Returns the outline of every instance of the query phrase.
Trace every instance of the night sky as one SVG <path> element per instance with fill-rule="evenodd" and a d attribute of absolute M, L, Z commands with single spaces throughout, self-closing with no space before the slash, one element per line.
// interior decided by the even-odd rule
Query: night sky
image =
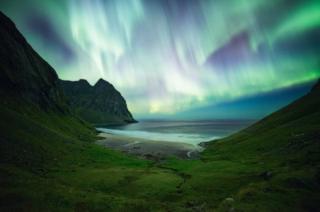
<path fill-rule="evenodd" d="M 108 0 L 104 1 L 94 0 L 19 0 L 0 0 L 0 9 L 13 20 L 32 46 L 54 67 L 60 78 L 71 80 L 86 79 L 93 85 L 100 77 L 108 80 L 122 93 L 135 117 L 142 118 L 161 117 L 202 119 L 209 118 L 259 118 L 305 94 L 320 76 L 320 0 L 314 0 L 193 0 Z"/>

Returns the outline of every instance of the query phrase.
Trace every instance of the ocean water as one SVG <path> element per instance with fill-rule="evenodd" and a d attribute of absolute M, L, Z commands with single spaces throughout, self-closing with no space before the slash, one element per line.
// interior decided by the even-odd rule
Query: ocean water
<path fill-rule="evenodd" d="M 197 145 L 202 142 L 210 141 L 215 139 L 222 138 L 238 131 L 248 126 L 254 122 L 253 120 L 222 120 L 200 121 L 175 121 L 143 120 L 138 123 L 129 124 L 122 126 L 116 126 L 102 127 L 96 128 L 101 131 L 112 134 L 118 135 L 122 135 L 137 138 L 160 141 L 179 142 Z"/>

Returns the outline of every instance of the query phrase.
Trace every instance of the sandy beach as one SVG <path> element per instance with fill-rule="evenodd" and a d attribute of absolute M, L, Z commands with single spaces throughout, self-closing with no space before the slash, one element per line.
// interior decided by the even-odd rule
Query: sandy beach
<path fill-rule="evenodd" d="M 121 135 L 117 135 L 106 133 L 100 133 L 99 135 L 102 139 L 98 140 L 97 144 L 131 154 L 135 155 L 140 156 L 147 159 L 158 160 L 171 156 L 175 156 L 181 158 L 188 159 L 197 158 L 199 151 L 201 151 L 201 147 L 190 144 L 182 143 L 178 142 L 158 141 L 151 140 L 139 138 L 130 137 Z"/>

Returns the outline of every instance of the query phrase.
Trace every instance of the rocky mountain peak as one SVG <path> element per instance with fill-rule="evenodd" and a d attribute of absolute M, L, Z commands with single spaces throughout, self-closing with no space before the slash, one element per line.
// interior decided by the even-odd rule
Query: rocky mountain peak
<path fill-rule="evenodd" d="M 90 85 L 87 80 L 83 79 L 80 79 L 78 80 L 79 84 L 80 84 L 88 86 L 90 86 Z"/>
<path fill-rule="evenodd" d="M 88 121 L 92 123 L 99 124 L 121 124 L 135 122 L 132 115 L 128 109 L 125 99 L 122 96 L 119 91 L 116 90 L 112 84 L 103 79 L 99 79 L 93 87 L 85 80 L 81 80 L 73 82 L 71 81 L 61 81 L 61 85 L 67 97 L 69 104 L 77 111 L 79 116 Z"/>
<path fill-rule="evenodd" d="M 94 88 L 103 89 L 115 89 L 112 84 L 111 84 L 107 81 L 101 78 L 96 82 L 96 85 L 95 83 Z"/>

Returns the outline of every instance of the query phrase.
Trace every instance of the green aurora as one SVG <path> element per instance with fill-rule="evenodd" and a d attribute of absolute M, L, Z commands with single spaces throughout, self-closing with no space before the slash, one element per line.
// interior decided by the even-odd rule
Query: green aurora
<path fill-rule="evenodd" d="M 104 78 L 113 84 L 125 97 L 132 112 L 138 117 L 145 117 L 171 115 L 201 107 L 219 104 L 294 86 L 314 81 L 320 77 L 319 55 L 320 51 L 320 0 L 300 1 L 277 0 L 271 1 L 259 0 L 249 1 L 245 0 L 185 1 L 180 0 L 160 1 L 151 0 L 87 1 L 72 1 L 10 0 L 1 2 L 0 9 L 12 18 L 31 44 L 55 69 L 62 79 L 76 80 L 83 78 L 93 84 L 100 78 Z"/>

